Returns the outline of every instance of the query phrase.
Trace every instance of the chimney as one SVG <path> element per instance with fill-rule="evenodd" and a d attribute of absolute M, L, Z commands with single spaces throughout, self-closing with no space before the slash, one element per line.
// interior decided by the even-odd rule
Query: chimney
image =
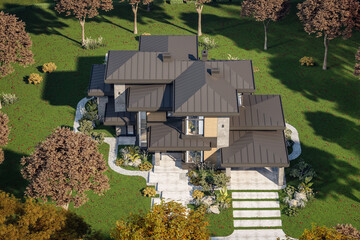
<path fill-rule="evenodd" d="M 171 53 L 167 52 L 163 53 L 162 54 L 162 58 L 163 62 L 170 62 L 172 60 Z"/>
<path fill-rule="evenodd" d="M 211 68 L 211 75 L 214 77 L 218 77 L 220 74 L 220 69 L 218 68 Z"/>
<path fill-rule="evenodd" d="M 202 61 L 207 61 L 208 51 L 206 50 L 202 50 L 201 53 L 202 57 Z"/>

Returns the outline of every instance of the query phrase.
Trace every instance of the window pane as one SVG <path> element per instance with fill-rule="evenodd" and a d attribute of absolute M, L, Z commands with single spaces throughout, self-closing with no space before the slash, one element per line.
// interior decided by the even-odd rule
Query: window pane
<path fill-rule="evenodd" d="M 188 156 L 187 161 L 190 163 L 201 162 L 202 160 L 201 155 L 201 151 L 189 151 L 187 152 Z"/>
<path fill-rule="evenodd" d="M 186 134 L 191 135 L 203 135 L 204 124 L 203 123 L 203 117 L 187 117 L 186 122 Z"/>

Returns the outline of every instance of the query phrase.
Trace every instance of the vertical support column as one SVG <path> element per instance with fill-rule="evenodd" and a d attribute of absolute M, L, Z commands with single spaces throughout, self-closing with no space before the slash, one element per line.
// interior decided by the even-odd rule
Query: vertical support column
<path fill-rule="evenodd" d="M 161 155 L 160 152 L 155 152 L 155 166 L 160 166 Z"/>
<path fill-rule="evenodd" d="M 231 177 L 231 168 L 226 168 L 226 176 Z M 226 186 L 230 186 L 230 182 L 226 184 L 228 185 Z"/>
<path fill-rule="evenodd" d="M 282 187 L 284 184 L 284 167 L 280 167 L 282 168 L 278 168 L 278 186 Z"/>
<path fill-rule="evenodd" d="M 103 123 L 104 121 L 105 111 L 106 105 L 108 102 L 108 97 L 106 96 L 102 97 L 97 97 L 98 111 L 99 120 Z"/>

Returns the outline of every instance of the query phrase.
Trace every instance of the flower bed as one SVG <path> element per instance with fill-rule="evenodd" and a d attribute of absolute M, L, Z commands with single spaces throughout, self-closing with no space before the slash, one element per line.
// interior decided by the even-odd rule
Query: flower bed
<path fill-rule="evenodd" d="M 121 167 L 127 170 L 136 171 L 149 171 L 153 168 L 152 161 L 152 154 L 150 154 L 146 151 L 142 150 L 137 146 L 133 146 L 119 145 L 118 148 L 117 160 L 115 162 L 116 165 Z"/>

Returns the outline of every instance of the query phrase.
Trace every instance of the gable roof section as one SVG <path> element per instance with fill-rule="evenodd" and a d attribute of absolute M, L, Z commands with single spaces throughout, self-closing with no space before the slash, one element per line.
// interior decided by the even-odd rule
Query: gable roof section
<path fill-rule="evenodd" d="M 115 112 L 114 98 L 113 97 L 109 97 L 108 102 L 105 109 L 104 124 L 106 126 L 119 126 L 134 125 L 136 122 L 136 113 L 130 112 Z"/>
<path fill-rule="evenodd" d="M 88 96 L 104 96 L 107 89 L 108 91 L 110 90 L 110 86 L 104 83 L 104 78 L 106 65 L 104 64 L 93 64 L 92 67 L 89 85 L 88 92 Z"/>
<path fill-rule="evenodd" d="M 168 111 L 172 110 L 172 85 L 143 85 L 141 86 L 132 86 L 128 88 L 129 96 L 128 100 L 127 111 Z"/>
<path fill-rule="evenodd" d="M 194 63 L 191 61 L 185 61 L 173 60 L 169 62 L 163 62 L 161 58 L 162 52 L 147 52 L 125 51 L 109 51 L 108 60 L 108 65 L 105 83 L 124 84 L 163 84 L 170 83 L 178 76 L 190 66 Z"/>
<path fill-rule="evenodd" d="M 221 153 L 222 157 L 221 164 L 222 167 L 289 167 L 289 161 L 285 144 L 285 140 L 283 131 L 230 131 L 230 147 L 222 148 Z"/>
<path fill-rule="evenodd" d="M 204 61 L 195 61 L 192 65 L 177 78 L 174 82 L 174 109 L 173 116 L 219 116 L 238 115 L 238 104 L 236 90 L 220 78 L 213 77 L 209 73 L 209 66 Z"/>
<path fill-rule="evenodd" d="M 255 85 L 252 66 L 252 60 L 212 60 L 205 62 L 212 68 L 219 68 L 221 77 L 234 88 L 241 92 L 255 92 Z"/>
<path fill-rule="evenodd" d="M 230 130 L 285 130 L 285 123 L 282 106 L 281 97 L 278 95 L 243 95 L 243 107 L 239 107 L 240 114 L 237 116 L 232 116 L 230 119 Z"/>
<path fill-rule="evenodd" d="M 170 52 L 175 59 L 180 60 L 193 60 L 198 59 L 198 48 L 197 39 L 198 39 L 196 35 L 141 35 L 139 42 L 139 51 L 148 52 Z"/>

